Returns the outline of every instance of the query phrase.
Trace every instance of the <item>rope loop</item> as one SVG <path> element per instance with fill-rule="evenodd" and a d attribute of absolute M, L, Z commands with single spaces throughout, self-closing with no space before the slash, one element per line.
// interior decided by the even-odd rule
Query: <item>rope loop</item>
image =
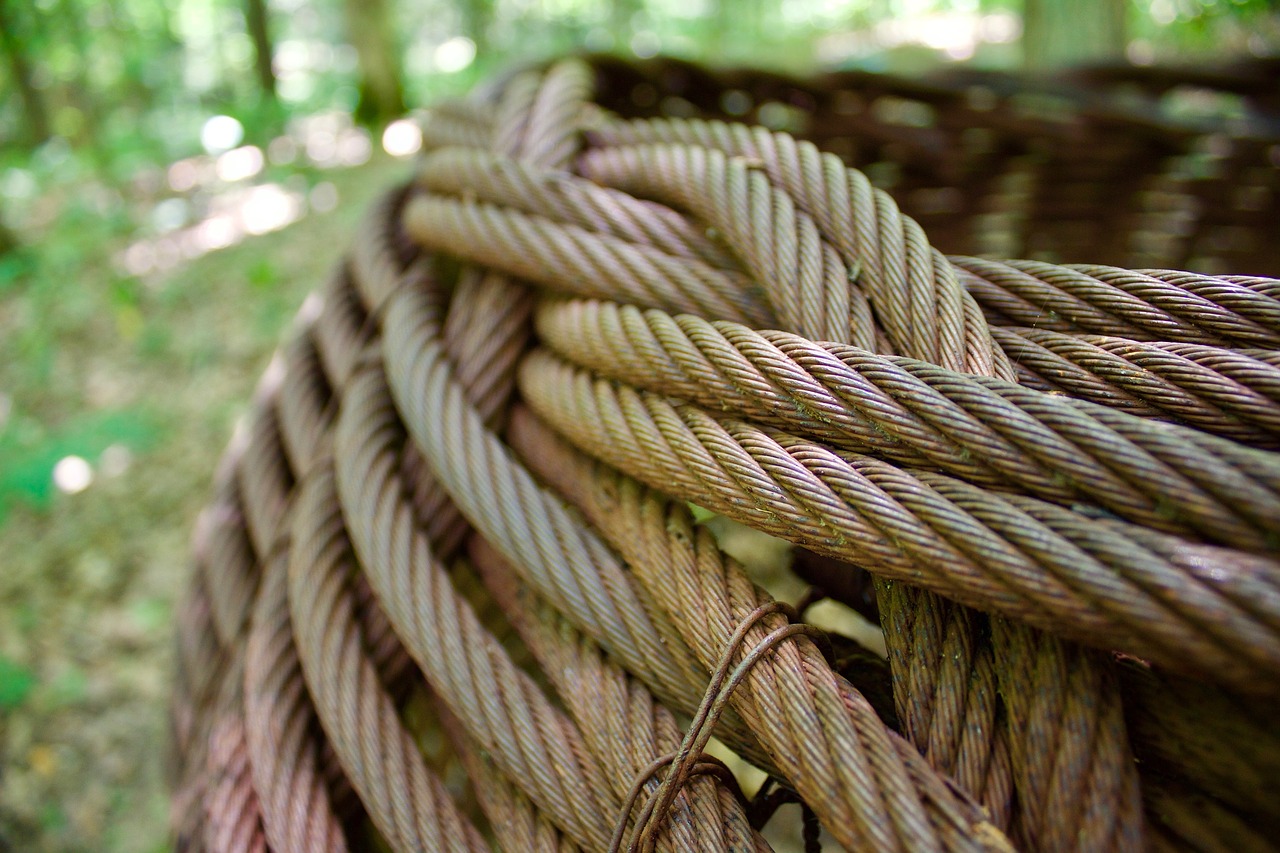
<path fill-rule="evenodd" d="M 414 177 L 385 195 L 356 233 L 350 254 L 302 311 L 216 474 L 212 501 L 195 526 L 192 581 L 180 618 L 174 710 L 174 831 L 181 848 L 364 850 L 368 825 L 391 850 L 769 851 L 762 827 L 783 799 L 798 801 L 805 853 L 829 836 L 845 849 L 899 851 L 1126 851 L 1157 847 L 1267 848 L 1279 819 L 1280 734 L 1265 712 L 1280 694 L 1280 283 L 1280 243 L 1268 239 L 1280 214 L 1272 69 L 1192 76 L 1250 106 L 1206 143 L 1134 92 L 1188 81 L 1165 68 L 1037 81 L 956 71 L 924 82 L 849 71 L 806 80 L 755 70 L 713 71 L 680 61 L 588 57 L 517 70 L 429 113 Z M 771 780 L 749 804 L 735 775 L 744 766 Z M 712 734 L 734 759 L 706 754 Z"/>

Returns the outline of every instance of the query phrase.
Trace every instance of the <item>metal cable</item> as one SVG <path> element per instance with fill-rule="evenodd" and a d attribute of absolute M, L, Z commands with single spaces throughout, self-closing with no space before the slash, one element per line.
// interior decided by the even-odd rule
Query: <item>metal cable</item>
<path fill-rule="evenodd" d="M 603 766 L 610 768 L 609 781 L 620 801 L 629 793 L 630 780 L 657 756 L 673 751 L 681 741 L 674 716 L 656 701 L 650 692 L 607 658 L 597 646 L 577 633 L 561 615 L 537 600 L 498 553 L 477 536 L 472 538 L 471 556 L 497 600 L 547 674 Z M 683 851 L 712 850 L 773 849 L 752 829 L 740 802 L 710 777 L 703 777 L 690 785 L 669 809 L 663 847 Z M 650 794 L 658 788 L 656 782 L 650 786 Z"/>
<path fill-rule="evenodd" d="M 1196 137 L 1128 114 L 1113 101 L 1049 90 L 1075 113 L 1043 115 L 1002 77 L 923 84 L 854 73 L 805 82 L 760 72 L 712 72 L 670 59 L 637 65 L 602 58 L 516 72 L 423 119 L 424 157 L 414 182 L 386 194 L 357 233 L 350 258 L 303 308 L 223 463 L 194 539 L 194 584 L 182 607 L 173 726 L 173 822 L 181 850 L 345 849 L 365 845 L 362 810 L 391 849 L 484 849 L 485 842 L 436 776 L 462 765 L 495 838 L 508 849 L 601 849 L 628 839 L 636 849 L 768 849 L 752 825 L 790 796 L 850 849 L 1136 849 L 1145 845 L 1256 848 L 1280 818 L 1264 791 L 1280 749 L 1258 707 L 1280 690 L 1280 284 L 1275 279 L 970 257 L 984 251 L 1177 264 L 1199 252 L 1244 258 L 1237 233 L 1267 220 L 1255 142 L 1231 138 L 1218 175 L 1187 175 Z M 824 572 L 873 572 L 900 737 L 808 638 L 691 517 L 685 499 L 838 561 Z M 787 788 L 744 805 L 724 768 L 700 755 L 714 722 L 720 740 Z M 454 758 L 426 761 L 413 734 L 449 739 Z M 1195 194 L 1186 222 L 1165 195 Z M 503 648 L 515 631 L 532 656 Z M 817 822 L 806 818 L 806 847 L 817 845 Z M 729 113 L 773 128 L 721 121 Z"/>
<path fill-rule="evenodd" d="M 654 487 L 810 548 L 925 587 L 975 607 L 997 611 L 1087 643 L 1099 641 L 1254 692 L 1276 690 L 1273 674 L 1280 656 L 1280 601 L 1267 577 L 1275 575 L 1274 561 L 1239 555 L 1246 563 L 1258 559 L 1256 571 L 1223 571 L 1239 589 L 1233 590 L 1179 567 L 1124 532 L 1128 529 L 1032 499 L 984 490 L 932 472 L 897 468 L 872 457 L 834 451 L 820 444 L 685 405 L 674 405 L 662 397 L 592 377 L 536 352 L 524 361 L 520 387 L 532 409 L 581 448 Z M 1234 552 L 1207 551 L 1228 567 L 1235 561 Z"/>
<path fill-rule="evenodd" d="M 1104 336 L 1069 335 L 1055 331 L 995 326 L 991 332 L 1014 361 L 1020 385 L 1041 391 L 1063 393 L 1138 415 L 1180 423 L 1267 450 L 1280 450 L 1280 369 L 1246 352 L 1202 345 L 1167 342 L 1149 343 Z"/>
<path fill-rule="evenodd" d="M 670 197 L 725 233 L 727 240 L 744 254 L 769 286 L 770 298 L 795 300 L 800 312 L 783 314 L 791 331 L 824 340 L 845 340 L 873 349 L 872 324 L 860 296 L 863 289 L 895 351 L 966 372 L 1010 376 L 1008 366 L 990 336 L 983 316 L 960 286 L 952 266 L 930 245 L 916 221 L 901 215 L 896 204 L 884 191 L 873 188 L 864 175 L 808 143 L 761 128 L 715 122 L 657 120 L 607 124 L 593 134 L 600 147 L 584 155 L 580 167 L 585 175 L 644 196 Z M 804 230 L 808 218 L 845 263 L 843 275 L 853 290 L 837 281 L 808 279 L 788 283 L 796 257 L 816 241 Z M 852 303 L 831 304 L 832 292 Z M 811 304 L 817 316 L 798 306 Z M 800 215 L 792 223 L 791 205 Z"/>
<path fill-rule="evenodd" d="M 875 354 L 840 343 L 817 344 L 800 336 L 621 305 L 571 300 L 539 309 L 539 333 L 568 357 L 608 376 L 719 408 L 729 405 L 756 418 L 766 409 L 768 420 L 801 432 L 816 432 L 839 446 L 907 463 L 928 465 L 982 485 L 1007 489 L 1015 486 L 1041 498 L 1067 504 L 1092 503 L 1130 520 L 1176 533 L 1189 526 L 1208 538 L 1249 550 L 1274 550 L 1280 523 L 1280 457 L 1188 430 L 1157 424 L 1092 404 L 1054 397 L 994 379 L 954 373 L 924 362 Z"/>
<path fill-rule="evenodd" d="M 339 490 L 351 522 L 350 531 L 360 559 L 399 633 L 434 688 L 509 777 L 527 787 L 527 795 L 578 843 L 593 849 L 607 843 L 608 829 L 602 818 L 612 807 L 599 788 L 586 783 L 601 776 L 569 722 L 557 713 L 524 674 L 518 671 L 451 587 L 423 534 L 413 526 L 411 507 L 402 499 L 394 465 L 395 431 L 388 432 L 390 412 L 380 370 L 359 372 L 351 383 L 338 430 Z"/>
<path fill-rule="evenodd" d="M 999 847 L 1004 836 L 978 818 L 976 807 L 951 795 L 912 747 L 888 733 L 863 696 L 830 670 L 813 644 L 799 641 L 778 647 L 776 665 L 754 671 L 734 697 L 735 706 L 774 759 L 784 777 L 816 812 L 829 832 L 850 850 L 871 843 L 878 849 L 916 849 L 939 845 L 952 850 Z M 769 602 L 735 563 L 726 559 L 705 529 L 694 529 L 687 509 L 587 461 L 527 416 L 512 424 L 511 438 L 538 472 L 568 497 L 626 558 L 633 573 L 689 639 L 703 666 L 713 670 L 738 623 L 756 608 Z M 768 630 L 761 626 L 747 638 L 755 644 Z"/>
<path fill-rule="evenodd" d="M 353 608 L 349 577 L 353 562 L 345 536 L 331 473 L 318 464 L 302 484 L 295 511 L 290 553 L 288 598 L 302 670 L 319 718 L 351 781 L 376 826 L 394 850 L 486 851 L 489 847 L 466 818 L 459 813 L 438 778 L 428 770 L 363 649 L 363 641 Z"/>

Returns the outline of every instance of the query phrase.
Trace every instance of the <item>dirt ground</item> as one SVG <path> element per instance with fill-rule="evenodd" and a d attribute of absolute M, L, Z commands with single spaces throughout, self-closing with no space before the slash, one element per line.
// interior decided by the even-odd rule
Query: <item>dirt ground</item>
<path fill-rule="evenodd" d="M 163 784 L 174 604 L 187 575 L 186 547 L 193 518 L 206 497 L 216 461 L 296 306 L 323 281 L 374 196 L 411 173 L 409 164 L 384 158 L 354 170 L 327 175 L 341 202 L 333 212 L 313 214 L 284 230 L 209 254 L 142 284 L 135 329 L 90 312 L 57 330 L 47 388 L 11 403 L 71 424 L 107 409 L 132 412 L 147 425 L 138 450 L 117 444 L 92 461 L 96 476 L 87 490 L 57 496 L 47 508 L 12 507 L 0 523 L 0 722 L 0 851 L 156 851 L 167 849 L 167 794 Z M 0 294 L 0 339 L 42 319 Z M 0 363 L 0 392 L 13 387 L 20 365 Z M 102 281 L 67 283 L 92 288 Z"/>

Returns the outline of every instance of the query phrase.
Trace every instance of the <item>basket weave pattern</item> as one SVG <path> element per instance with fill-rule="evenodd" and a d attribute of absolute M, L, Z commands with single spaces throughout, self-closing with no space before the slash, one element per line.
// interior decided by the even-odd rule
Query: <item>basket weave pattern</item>
<path fill-rule="evenodd" d="M 998 76 L 922 83 L 854 73 L 801 82 L 761 72 L 713 73 L 680 62 L 569 61 L 519 74 L 430 114 L 416 178 L 380 203 L 262 381 L 251 420 L 231 445 L 195 534 L 194 573 L 179 625 L 173 817 L 182 850 L 362 850 L 375 834 L 392 850 L 768 850 L 760 828 L 780 802 L 800 801 L 810 848 L 822 837 L 849 850 L 1267 848 L 1280 830 L 1280 736 L 1272 722 L 1280 677 L 1280 281 L 1257 276 L 1280 271 L 1280 134 L 1265 121 L 1176 125 L 1117 96 L 1107 75 L 1032 88 Z M 814 589 L 880 620 L 888 660 L 818 631 L 760 587 L 692 513 L 690 503 L 792 543 L 795 569 Z M 728 767 L 705 753 L 711 734 L 770 780 L 748 800 Z"/>

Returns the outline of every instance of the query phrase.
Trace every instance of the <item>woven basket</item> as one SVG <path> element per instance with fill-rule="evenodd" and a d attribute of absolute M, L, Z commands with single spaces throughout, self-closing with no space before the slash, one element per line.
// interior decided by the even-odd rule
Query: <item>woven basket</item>
<path fill-rule="evenodd" d="M 1280 273 L 1280 129 L 1274 68 L 1253 64 L 1210 74 L 1104 69 L 1038 81 L 967 72 L 918 82 L 855 72 L 802 81 L 762 72 L 713 72 L 679 62 L 596 59 L 525 71 L 430 113 L 417 177 L 379 204 L 264 380 L 250 421 L 228 453 L 196 532 L 192 583 L 181 614 L 174 728 L 173 822 L 181 850 L 747 850 L 784 849 L 782 805 L 805 849 L 1269 849 L 1280 831 L 1280 281 L 1255 276 Z"/>

